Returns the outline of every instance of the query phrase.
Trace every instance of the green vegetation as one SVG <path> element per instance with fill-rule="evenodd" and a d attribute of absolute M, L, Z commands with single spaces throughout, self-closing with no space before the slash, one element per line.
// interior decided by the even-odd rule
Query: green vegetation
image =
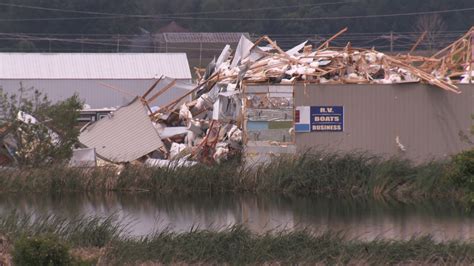
<path fill-rule="evenodd" d="M 163 26 L 175 21 L 190 31 L 201 32 L 246 32 L 258 34 L 272 34 L 282 47 L 294 46 L 304 40 L 299 34 L 308 34 L 303 38 L 313 37 L 316 42 L 320 41 L 318 34 L 334 34 L 348 25 L 352 33 L 362 34 L 361 37 L 353 36 L 359 40 L 360 45 L 379 45 L 378 49 L 389 49 L 388 31 L 405 32 L 409 39 L 398 42 L 394 48 L 410 47 L 420 35 L 410 32 L 422 32 L 426 30 L 432 33 L 420 44 L 427 49 L 446 45 L 446 38 L 438 37 L 439 31 L 467 31 L 472 25 L 472 11 L 456 12 L 448 12 L 432 15 L 417 15 L 416 12 L 423 12 L 472 8 L 472 0 L 426 0 L 422 1 L 400 0 L 395 1 L 387 0 L 332 1 L 322 0 L 262 0 L 258 1 L 246 0 L 202 0 L 198 1 L 182 0 L 143 0 L 139 1 L 129 0 L 108 1 L 104 0 L 70 0 L 64 1 L 54 0 L 23 0 L 19 3 L 8 2 L 0 6 L 0 17 L 4 20 L 0 25 L 0 32 L 5 33 L 5 37 L 0 41 L 0 48 L 7 51 L 51 51 L 102 51 L 115 52 L 120 44 L 121 50 L 143 48 L 147 43 L 134 42 L 132 34 L 143 34 L 144 38 L 150 33 L 155 33 Z M 372 16 L 415 12 L 415 15 L 375 17 Z M 316 18 L 337 17 L 339 19 L 321 20 Z M 370 40 L 365 34 L 372 33 Z M 43 34 L 52 34 L 48 39 Z M 346 42 L 342 41 L 339 45 L 345 46 Z M 304 17 L 311 20 L 297 20 Z M 346 18 L 355 16 L 360 18 Z M 104 34 L 97 38 L 97 34 Z"/>
<path fill-rule="evenodd" d="M 47 236 L 23 237 L 17 240 L 14 245 L 13 252 L 13 260 L 16 265 L 23 265 L 27 266 L 40 265 L 49 265 L 53 266 L 58 265 L 69 265 L 72 261 L 71 257 L 69 253 L 69 248 L 59 239 L 53 235 Z"/>
<path fill-rule="evenodd" d="M 385 160 L 358 153 L 343 155 L 321 153 L 303 154 L 298 157 L 283 157 L 263 166 L 244 168 L 237 160 L 210 167 L 202 165 L 186 168 L 173 169 L 149 168 L 139 166 L 88 168 L 71 168 L 61 165 L 53 165 L 48 167 L 27 169 L 0 169 L 0 192 L 73 192 L 96 191 L 147 191 L 163 193 L 186 193 L 205 192 L 210 193 L 231 192 L 276 193 L 304 195 L 363 196 L 407 198 L 438 198 L 447 197 L 461 199 L 465 191 L 457 183 L 446 177 L 451 167 L 449 163 L 433 162 L 416 166 L 406 160 L 396 159 Z"/>
<path fill-rule="evenodd" d="M 452 163 L 450 165 L 447 175 L 451 182 L 460 188 L 464 190 L 466 195 L 466 199 L 472 207 L 474 204 L 474 150 L 470 150 L 461 153 L 453 157 Z"/>
<path fill-rule="evenodd" d="M 35 237 L 42 236 L 56 236 L 74 246 L 89 247 L 102 247 L 111 241 L 117 239 L 123 232 L 124 226 L 116 223 L 116 217 L 112 216 L 104 219 L 97 217 L 78 217 L 72 220 L 52 215 L 36 217 L 32 215 L 20 215 L 16 213 L 11 213 L 0 218 L 0 234 L 4 234 L 13 238 L 19 238 L 27 236 L 31 236 Z"/>
<path fill-rule="evenodd" d="M 0 123 L 2 143 L 2 147 L 0 150 L 1 155 L 5 157 L 14 165 L 22 167 L 25 166 L 43 166 L 55 163 L 61 163 L 66 161 L 72 156 L 72 148 L 77 142 L 80 130 L 75 127 L 79 115 L 79 111 L 82 107 L 82 103 L 77 95 L 75 95 L 63 101 L 53 104 L 49 101 L 47 97 L 38 91 L 33 89 L 26 89 L 21 86 L 17 94 L 8 94 L 0 90 Z M 24 117 L 22 122 L 19 117 Z M 19 115 L 21 111 L 25 115 Z"/>
<path fill-rule="evenodd" d="M 16 259 L 20 253 L 26 256 L 21 259 L 27 259 L 29 255 L 38 252 L 62 259 L 69 257 L 63 252 L 69 248 L 75 260 L 81 260 L 74 251 L 87 249 L 95 252 L 95 260 L 107 265 L 128 264 L 138 264 L 143 262 L 180 263 L 251 264 L 274 263 L 318 263 L 336 264 L 359 263 L 369 264 L 426 263 L 430 264 L 437 263 L 441 264 L 474 263 L 474 244 L 454 241 L 442 243 L 437 243 L 427 236 L 415 238 L 406 241 L 384 240 L 377 240 L 366 242 L 355 239 L 346 239 L 343 234 L 330 232 L 320 235 L 314 235 L 307 231 L 289 232 L 270 232 L 256 235 L 240 225 L 217 232 L 193 230 L 185 233 L 162 232 L 140 238 L 134 238 L 123 236 L 127 226 L 117 226 L 118 222 L 113 218 L 79 218 L 75 221 L 67 222 L 60 218 L 51 216 L 43 217 L 20 216 L 14 213 L 0 218 L 0 235 L 5 235 L 9 241 L 16 243 L 12 252 Z M 99 232 L 108 232 L 100 234 L 92 242 L 90 236 Z"/>
<path fill-rule="evenodd" d="M 112 2 L 104 0 L 89 1 L 81 0 L 56 1 L 46 0 L 23 0 L 20 5 L 29 6 L 39 6 L 58 10 L 49 10 L 5 5 L 0 7 L 0 16 L 6 20 L 0 26 L 1 32 L 89 34 L 96 33 L 139 33 L 139 26 L 152 32 L 173 20 L 194 31 L 243 31 L 273 33 L 313 33 L 336 32 L 343 27 L 350 25 L 353 32 L 378 32 L 391 30 L 407 32 L 414 31 L 413 27 L 420 16 L 388 17 L 365 19 L 341 19 L 325 21 L 318 20 L 304 21 L 265 20 L 264 18 L 304 18 L 362 16 L 366 15 L 404 13 L 439 10 L 471 8 L 473 3 L 469 0 L 459 0 L 455 2 L 448 0 L 432 0 L 420 1 L 400 0 L 396 1 L 380 0 L 340 1 L 336 4 L 326 0 L 264 0 L 258 1 L 244 0 L 240 1 L 226 0 L 203 0 L 199 1 L 179 0 L 172 1 L 162 0 L 120 0 Z M 471 26 L 469 18 L 472 13 L 468 12 L 451 13 L 441 14 L 447 30 L 466 30 Z M 157 16 L 153 19 L 149 18 L 124 16 L 112 16 L 108 18 L 106 14 L 91 14 L 76 12 L 63 12 L 59 10 L 70 10 L 96 12 L 102 12 L 110 14 L 140 14 Z M 37 18 L 77 18 L 68 20 L 48 20 L 16 21 L 12 19 Z M 220 21 L 205 19 L 214 17 L 243 19 L 238 21 L 220 20 Z M 246 20 L 241 18 L 259 18 L 262 20 Z M 238 13 L 234 10 L 246 10 Z M 44 41 L 43 45 L 47 46 L 48 42 Z M 288 8 L 274 8 L 283 6 Z M 212 12 L 202 14 L 199 12 Z"/>
<path fill-rule="evenodd" d="M 123 262 L 150 261 L 158 261 L 166 263 L 181 262 L 197 263 L 201 262 L 210 263 L 252 264 L 271 263 L 311 263 L 338 264 L 359 263 L 379 265 L 411 262 L 416 263 L 472 263 L 474 259 L 474 245 L 455 242 L 437 244 L 429 237 L 423 237 L 412 239 L 408 241 L 390 241 L 378 240 L 367 242 L 345 239 L 339 234 L 331 233 L 315 236 L 306 231 L 281 233 L 276 232 L 259 235 L 253 235 L 246 229 L 238 226 L 221 232 L 198 231 L 181 234 L 164 233 L 142 239 L 138 241 L 134 240 L 116 242 L 114 248 L 109 257 Z"/>

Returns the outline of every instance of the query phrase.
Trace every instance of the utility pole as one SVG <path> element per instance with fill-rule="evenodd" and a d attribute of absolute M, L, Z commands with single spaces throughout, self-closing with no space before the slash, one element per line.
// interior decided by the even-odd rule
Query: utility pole
<path fill-rule="evenodd" d="M 391 31 L 390 34 L 390 52 L 393 53 L 394 40 L 393 31 Z"/>
<path fill-rule="evenodd" d="M 117 47 L 116 52 L 119 53 L 120 51 L 120 34 L 118 34 L 117 37 Z"/>
<path fill-rule="evenodd" d="M 199 65 L 201 68 L 202 64 L 202 45 L 203 39 L 203 35 L 201 32 L 200 37 L 200 41 L 199 56 Z"/>
<path fill-rule="evenodd" d="M 199 65 L 202 66 L 202 39 L 200 43 L 199 59 Z"/>
<path fill-rule="evenodd" d="M 81 35 L 81 53 L 84 53 L 84 37 L 85 36 Z"/>

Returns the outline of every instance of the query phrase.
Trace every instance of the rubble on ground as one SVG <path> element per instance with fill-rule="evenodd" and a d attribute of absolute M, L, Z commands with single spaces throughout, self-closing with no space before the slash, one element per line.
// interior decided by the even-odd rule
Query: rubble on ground
<path fill-rule="evenodd" d="M 83 149 L 76 149 L 70 166 L 84 165 L 89 166 L 134 164 L 165 168 L 191 167 L 199 163 L 210 165 L 230 159 L 241 154 L 246 137 L 257 140 L 266 133 L 260 131 L 247 134 L 244 129 L 246 121 L 242 111 L 254 112 L 255 123 L 268 119 L 283 137 L 283 142 L 290 140 L 295 132 L 287 127 L 292 127 L 293 111 L 292 91 L 272 87 L 265 91 L 243 92 L 247 84 L 274 84 L 292 85 L 297 83 L 312 84 L 385 84 L 426 83 L 454 93 L 460 93 L 456 83 L 471 83 L 474 72 L 471 68 L 473 29 L 459 40 L 431 57 L 404 55 L 391 56 L 373 49 L 361 49 L 352 47 L 350 43 L 343 47 L 332 47 L 330 42 L 346 31 L 346 28 L 318 46 L 306 41 L 287 51 L 283 50 L 266 35 L 254 42 L 243 36 L 234 52 L 228 44 L 217 59 L 213 60 L 205 70 L 197 72 L 199 79 L 198 84 L 176 99 L 171 99 L 168 104 L 154 107 L 153 102 L 171 89 L 184 85 L 170 78 L 160 78 L 141 96 L 137 97 L 127 105 L 112 111 L 101 120 L 93 121 L 82 128 L 79 140 Z M 3 148 L 11 155 L 15 153 L 15 142 L 7 138 L 12 134 L 1 132 Z M 37 123 L 35 118 L 20 112 L 17 120 L 27 123 Z M 50 131 L 52 141 L 58 140 L 56 134 Z M 269 95 L 264 102 L 260 97 L 265 94 Z"/>
<path fill-rule="evenodd" d="M 159 83 L 166 81 L 159 80 L 142 96 L 134 100 L 131 104 L 140 110 L 140 114 L 128 111 L 126 107 L 119 108 L 111 117 L 96 122 L 85 129 L 80 136 L 80 141 L 88 147 L 95 148 L 99 157 L 108 161 L 118 163 L 135 161 L 151 167 L 161 167 L 172 168 L 193 166 L 198 162 L 206 164 L 219 163 L 241 153 L 243 146 L 243 128 L 244 119 L 242 112 L 245 102 L 252 107 L 252 99 L 244 99 L 243 84 L 294 84 L 298 82 L 322 84 L 383 84 L 426 83 L 454 93 L 461 93 L 452 79 L 454 71 L 445 71 L 444 66 L 453 63 L 454 58 L 459 57 L 459 48 L 472 47 L 465 41 L 458 41 L 443 51 L 430 58 L 405 55 L 391 56 L 373 49 L 363 49 L 353 48 L 350 43 L 343 47 L 332 47 L 329 43 L 347 30 L 345 29 L 317 47 L 306 41 L 287 51 L 283 51 L 273 40 L 265 35 L 254 43 L 243 35 L 234 53 L 228 44 L 217 59 L 212 61 L 204 71 L 197 73 L 200 80 L 197 86 L 184 95 L 171 101 L 165 106 L 151 106 L 151 102 L 165 91 L 173 88 L 175 82 L 161 85 L 161 89 L 150 97 Z M 266 104 L 275 107 L 292 107 L 292 101 L 285 97 Z M 469 66 L 456 73 L 462 78 L 461 83 L 465 80 Z M 272 110 L 268 110 L 266 116 L 273 115 Z M 457 50 L 446 54 L 447 49 Z M 472 29 L 466 36 L 471 36 Z"/>

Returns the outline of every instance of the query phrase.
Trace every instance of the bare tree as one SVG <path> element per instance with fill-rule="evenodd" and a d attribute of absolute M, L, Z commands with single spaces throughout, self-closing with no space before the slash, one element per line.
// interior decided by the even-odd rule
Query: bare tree
<path fill-rule="evenodd" d="M 441 34 L 446 28 L 443 18 L 437 14 L 431 15 L 426 15 L 419 17 L 414 27 L 416 32 L 421 32 L 419 33 L 427 32 L 423 42 L 427 47 L 431 51 L 442 46 L 440 42 L 440 38 Z"/>

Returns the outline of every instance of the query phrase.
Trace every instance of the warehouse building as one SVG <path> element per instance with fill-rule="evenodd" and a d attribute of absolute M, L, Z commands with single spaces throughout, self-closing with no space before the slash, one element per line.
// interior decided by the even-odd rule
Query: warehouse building
<path fill-rule="evenodd" d="M 53 102 L 66 99 L 76 93 L 88 105 L 92 108 L 116 107 L 128 104 L 134 97 L 141 95 L 161 77 L 167 77 L 168 82 L 161 82 L 159 86 L 166 86 L 170 80 L 176 79 L 176 85 L 151 103 L 158 106 L 164 105 L 181 96 L 193 88 L 191 74 L 186 54 L 182 53 L 0 53 L 0 86 L 4 92 L 18 94 L 20 87 L 30 93 L 34 90 L 38 90 L 46 94 Z"/>
<path fill-rule="evenodd" d="M 472 116 L 474 112 L 474 86 L 467 84 L 458 85 L 462 93 L 456 94 L 447 92 L 433 86 L 418 83 L 406 84 L 380 85 L 334 84 L 330 85 L 298 83 L 294 85 L 247 85 L 245 89 L 245 98 L 250 99 L 244 107 L 247 156 L 265 156 L 282 153 L 303 153 L 310 149 L 333 152 L 366 152 L 387 157 L 396 156 L 418 162 L 424 162 L 436 159 L 445 159 L 464 150 L 472 148 L 473 138 L 470 132 L 473 124 Z"/>

